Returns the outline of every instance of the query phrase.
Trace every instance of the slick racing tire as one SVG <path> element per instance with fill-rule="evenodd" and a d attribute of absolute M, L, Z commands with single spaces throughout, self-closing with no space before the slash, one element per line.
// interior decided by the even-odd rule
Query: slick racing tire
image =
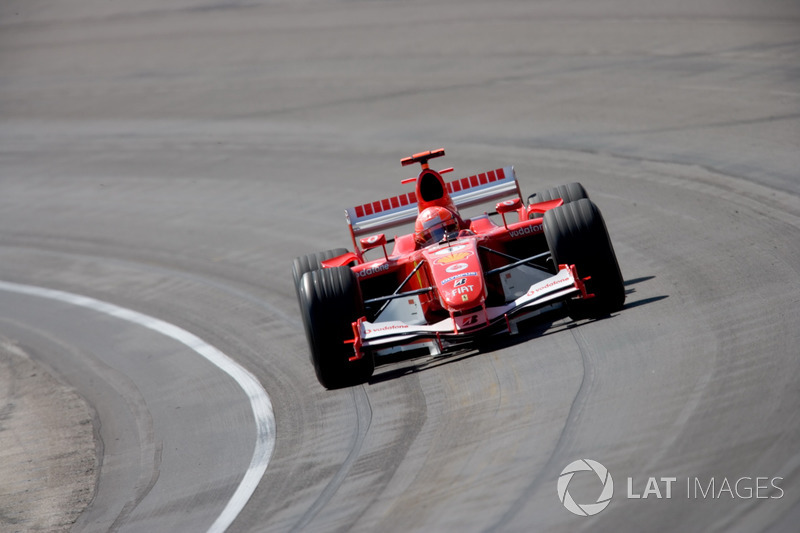
<path fill-rule="evenodd" d="M 602 216 L 596 205 L 588 199 L 579 199 L 546 212 L 543 223 L 545 236 L 555 264 L 575 264 L 578 276 L 582 278 L 591 277 L 586 283 L 587 292 L 596 296 L 593 298 L 567 301 L 567 312 L 572 319 L 587 318 L 599 318 L 621 309 L 625 299 L 625 288 L 619 265 Z"/>
<path fill-rule="evenodd" d="M 325 260 L 345 254 L 347 250 L 343 248 L 335 249 L 309 254 L 298 257 L 293 260 L 292 269 L 293 278 L 296 289 L 299 289 L 300 281 L 305 273 L 308 272 L 321 269 L 321 262 Z"/>
<path fill-rule="evenodd" d="M 562 198 L 566 204 L 582 199 L 589 199 L 588 194 L 580 182 L 572 182 L 542 191 L 536 192 L 528 197 L 528 205 L 553 200 L 558 198 Z M 532 213 L 530 218 L 538 218 L 542 213 Z"/>
<path fill-rule="evenodd" d="M 345 342 L 353 338 L 352 323 L 364 315 L 364 308 L 356 276 L 349 267 L 343 266 L 310 271 L 304 274 L 300 282 L 299 295 L 301 312 L 310 350 L 312 362 L 319 382 L 328 389 L 334 389 L 366 382 L 374 371 L 374 360 L 371 353 L 367 352 L 362 359 L 350 362 L 349 358 L 354 355 L 353 345 Z"/>

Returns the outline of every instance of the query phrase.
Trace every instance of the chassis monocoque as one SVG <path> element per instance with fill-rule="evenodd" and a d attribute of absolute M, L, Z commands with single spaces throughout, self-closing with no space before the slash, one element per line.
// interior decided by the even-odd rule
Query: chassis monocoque
<path fill-rule="evenodd" d="M 452 168 L 437 171 L 429 167 L 428 160 L 445 154 L 443 149 L 416 154 L 402 161 L 403 165 L 421 163 L 420 175 L 403 183 L 415 182 L 415 191 L 349 208 L 345 212 L 353 243 L 353 251 L 338 249 L 297 257 L 293 263 L 293 277 L 315 371 L 320 383 L 327 388 L 338 388 L 368 381 L 382 355 L 419 354 L 423 348 L 434 356 L 486 335 L 501 332 L 516 333 L 516 322 L 563 303 L 572 319 L 601 317 L 622 308 L 625 296 L 622 276 L 602 215 L 579 183 L 570 183 L 530 195 L 525 205 L 512 166 L 448 182 L 441 177 Z M 412 222 L 425 207 L 443 205 L 455 210 L 506 198 L 495 205 L 495 212 L 461 220 L 460 228 L 436 242 L 421 245 L 412 232 L 389 239 L 380 231 Z M 365 257 L 369 250 L 375 259 Z"/>

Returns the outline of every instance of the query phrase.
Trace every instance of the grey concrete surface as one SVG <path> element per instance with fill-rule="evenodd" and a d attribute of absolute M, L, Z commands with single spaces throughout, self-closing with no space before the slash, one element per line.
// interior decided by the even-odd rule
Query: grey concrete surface
<path fill-rule="evenodd" d="M 0 528 L 8 532 L 41 531 L 68 531 L 80 514 L 93 499 L 99 458 L 92 428 L 94 412 L 87 402 L 71 387 L 54 379 L 49 369 L 33 360 L 18 344 L 0 336 L 0 466 L 1 477 L 0 488 Z"/>
<path fill-rule="evenodd" d="M 0 279 L 80 292 L 174 322 L 230 354 L 259 377 L 275 404 L 279 442 L 266 476 L 230 531 L 633 531 L 795 531 L 800 512 L 798 316 L 800 111 L 800 4 L 776 0 L 497 2 L 218 2 L 36 2 L 6 1 L 0 7 Z M 608 320 L 574 324 L 563 318 L 475 356 L 403 364 L 379 370 L 368 386 L 328 393 L 315 384 L 288 270 L 294 255 L 348 244 L 342 208 L 403 191 L 400 157 L 442 145 L 460 176 L 513 163 L 525 193 L 560 183 L 581 180 L 604 213 L 629 291 L 626 308 Z M 559 502 L 555 487 L 562 468 L 580 457 L 600 461 L 615 478 L 615 496 L 607 509 L 593 517 L 572 516 Z M 782 477 L 764 498 L 695 498 L 685 480 L 715 481 Z M 164 516 L 158 528 L 179 530 L 229 488 L 223 483 L 204 493 L 181 489 L 181 514 Z M 627 498 L 627 477 L 640 495 L 650 477 L 677 477 L 673 498 Z M 584 504 L 599 493 L 589 477 L 575 478 L 570 492 Z M 73 343 L 91 335 L 70 329 Z"/>

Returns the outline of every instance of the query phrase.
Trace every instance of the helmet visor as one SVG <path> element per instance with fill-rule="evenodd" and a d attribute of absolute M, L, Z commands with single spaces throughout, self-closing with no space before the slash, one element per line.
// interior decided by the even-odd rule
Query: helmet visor
<path fill-rule="evenodd" d="M 433 218 L 424 222 L 422 233 L 427 243 L 439 242 L 445 237 L 447 233 L 455 230 L 456 226 L 455 222 L 451 216 L 444 220 L 439 216 Z"/>

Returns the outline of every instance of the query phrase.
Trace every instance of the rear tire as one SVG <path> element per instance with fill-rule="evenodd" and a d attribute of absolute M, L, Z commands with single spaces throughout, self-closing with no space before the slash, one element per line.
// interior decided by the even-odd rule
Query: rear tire
<path fill-rule="evenodd" d="M 555 264 L 574 264 L 580 277 L 592 277 L 586 283 L 587 292 L 594 294 L 594 298 L 582 300 L 572 300 L 567 303 L 568 315 L 574 319 L 585 318 L 598 318 L 619 310 L 623 307 L 625 298 L 624 284 L 616 256 L 608 234 L 604 220 L 597 206 L 588 199 L 579 199 L 546 212 L 544 216 L 544 233 Z"/>
<path fill-rule="evenodd" d="M 295 287 L 299 290 L 300 281 L 305 273 L 311 271 L 318 270 L 322 268 L 321 262 L 325 260 L 345 254 L 347 250 L 342 248 L 335 249 L 309 254 L 295 258 L 292 265 L 292 271 Z"/>
<path fill-rule="evenodd" d="M 366 353 L 362 359 L 352 362 L 348 359 L 354 355 L 353 345 L 344 342 L 353 338 L 352 323 L 364 315 L 364 308 L 356 276 L 349 267 L 343 266 L 306 272 L 301 278 L 298 291 L 301 312 L 310 350 L 312 362 L 319 382 L 328 389 L 334 389 L 366 382 L 374 371 L 374 360 L 371 353 Z"/>

